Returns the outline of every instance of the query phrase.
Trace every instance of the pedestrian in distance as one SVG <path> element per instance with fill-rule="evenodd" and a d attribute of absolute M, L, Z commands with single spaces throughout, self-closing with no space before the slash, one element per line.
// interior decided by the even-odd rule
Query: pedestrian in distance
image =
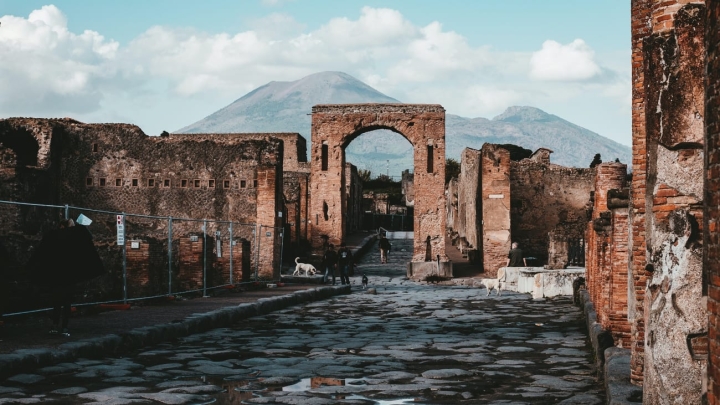
<path fill-rule="evenodd" d="M 380 237 L 379 244 L 381 263 L 384 264 L 388 262 L 388 255 L 391 249 L 391 244 L 387 238 L 386 239 L 385 235 L 381 235 Z"/>
<path fill-rule="evenodd" d="M 506 267 L 527 267 L 526 259 L 525 258 L 523 252 L 519 247 L 518 242 L 512 242 L 511 249 L 508 255 L 507 264 L 506 262 Z"/>
<path fill-rule="evenodd" d="M 332 284 L 335 285 L 336 283 L 336 273 L 335 271 L 338 264 L 338 255 L 334 248 L 334 244 L 329 244 L 328 249 L 325 253 L 323 257 L 323 265 L 325 268 L 325 272 L 323 278 L 323 284 L 327 283 L 329 274 L 333 275 L 332 276 Z"/>
<path fill-rule="evenodd" d="M 349 275 L 353 265 L 353 255 L 351 251 L 347 248 L 345 243 L 342 242 L 338 251 L 338 265 L 340 272 L 341 284 L 343 285 L 347 284 L 348 285 L 350 284 Z"/>

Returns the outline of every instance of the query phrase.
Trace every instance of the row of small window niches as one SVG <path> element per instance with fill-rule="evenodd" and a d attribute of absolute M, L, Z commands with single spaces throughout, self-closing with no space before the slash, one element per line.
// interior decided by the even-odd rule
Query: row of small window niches
<path fill-rule="evenodd" d="M 213 188 L 220 187 L 226 189 L 234 189 L 257 188 L 257 180 L 248 181 L 244 180 L 237 181 L 223 180 L 219 183 L 212 179 L 208 180 L 202 180 L 198 179 L 173 181 L 169 179 L 158 180 L 154 179 L 146 179 L 142 181 L 142 187 L 155 188 L 155 187 L 164 188 Z M 140 187 L 141 179 L 131 179 L 128 181 L 119 177 L 114 179 L 100 178 L 96 180 L 90 176 L 86 180 L 86 187 L 108 187 L 112 186 L 117 187 L 129 186 L 134 187 Z"/>

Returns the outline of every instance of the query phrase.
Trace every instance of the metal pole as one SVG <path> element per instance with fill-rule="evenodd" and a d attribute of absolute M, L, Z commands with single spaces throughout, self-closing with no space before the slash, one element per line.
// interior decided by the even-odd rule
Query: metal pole
<path fill-rule="evenodd" d="M 284 242 L 284 228 L 280 233 L 281 248 L 280 253 L 280 261 L 279 259 L 280 265 L 280 277 L 281 279 L 282 271 L 283 256 Z"/>
<path fill-rule="evenodd" d="M 126 246 L 126 242 L 123 237 L 122 255 L 123 269 L 123 303 L 127 304 L 127 267 Z M 122 219 L 123 231 L 127 236 L 126 227 L 125 213 L 123 211 L 122 215 Z"/>
<path fill-rule="evenodd" d="M 66 204 L 64 208 L 64 219 L 66 219 L 66 221 L 69 217 L 69 206 Z"/>
<path fill-rule="evenodd" d="M 233 282 L 233 246 L 234 242 L 233 231 L 233 222 L 230 222 L 229 229 L 230 236 L 229 239 L 229 252 L 230 256 L 229 260 L 230 278 L 229 282 L 232 286 Z"/>
<path fill-rule="evenodd" d="M 207 247 L 206 239 L 207 233 L 207 220 L 203 220 L 203 227 L 202 232 L 203 230 L 203 297 L 207 297 L 207 282 L 206 278 L 207 274 L 207 251 L 206 253 Z"/>
<path fill-rule="evenodd" d="M 262 232 L 263 225 L 259 225 L 258 227 L 258 231 L 255 236 L 256 248 L 256 259 L 255 278 L 256 282 L 258 280 L 258 276 L 260 263 L 260 245 L 261 239 L 262 239 L 260 235 Z"/>
<path fill-rule="evenodd" d="M 168 295 L 172 295 L 172 251 L 173 245 L 172 247 L 173 241 L 173 221 L 171 215 L 168 219 Z"/>

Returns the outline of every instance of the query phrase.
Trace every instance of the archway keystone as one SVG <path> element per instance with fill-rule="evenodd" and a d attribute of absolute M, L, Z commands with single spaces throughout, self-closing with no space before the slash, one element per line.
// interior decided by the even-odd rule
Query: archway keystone
<path fill-rule="evenodd" d="M 343 191 L 345 187 L 345 149 L 352 140 L 364 133 L 379 129 L 388 129 L 404 136 L 413 145 L 415 202 L 414 217 L 414 241 L 413 260 L 408 266 L 408 276 L 418 280 L 432 274 L 452 277 L 452 267 L 445 253 L 445 195 L 444 191 L 445 169 L 445 109 L 440 105 L 400 104 L 349 104 L 345 105 L 315 105 L 312 110 L 311 212 L 313 248 L 320 248 L 325 240 L 338 245 L 346 235 L 346 203 Z"/>

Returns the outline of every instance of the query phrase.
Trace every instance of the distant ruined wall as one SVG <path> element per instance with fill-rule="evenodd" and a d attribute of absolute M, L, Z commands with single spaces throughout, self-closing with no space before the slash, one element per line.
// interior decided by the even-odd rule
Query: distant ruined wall
<path fill-rule="evenodd" d="M 549 234 L 554 233 L 569 238 L 580 238 L 584 233 L 587 220 L 587 205 L 593 185 L 594 173 L 593 169 L 563 167 L 549 162 L 549 157 L 537 159 L 547 154 L 535 153 L 534 158 L 515 161 L 510 164 L 511 206 L 511 231 L 513 242 L 518 242 L 526 256 L 536 257 L 539 264 L 548 264 Z"/>
<path fill-rule="evenodd" d="M 344 211 L 347 217 L 345 223 L 346 228 L 345 233 L 348 234 L 354 233 L 360 230 L 362 226 L 363 204 L 363 185 L 358 172 L 357 167 L 349 163 L 346 163 L 345 176 L 345 189 L 346 197 L 345 199 L 346 207 Z"/>
<path fill-rule="evenodd" d="M 706 10 L 703 2 L 675 1 L 654 2 L 635 0 L 632 4 L 633 26 L 633 112 L 632 253 L 631 270 L 634 288 L 630 290 L 629 316 L 633 322 L 632 335 L 632 382 L 643 381 L 644 403 L 702 403 L 707 361 L 707 310 L 702 289 L 703 162 L 705 99 L 705 28 Z"/>
<path fill-rule="evenodd" d="M 462 152 L 460 161 L 461 165 L 461 170 L 458 179 L 459 188 L 458 189 L 458 226 L 455 230 L 459 239 L 458 243 L 462 248 L 482 249 L 482 242 L 481 238 L 482 228 L 482 215 L 481 182 L 480 178 L 481 174 L 481 151 L 469 148 L 465 148 Z"/>
<path fill-rule="evenodd" d="M 69 119 L 19 119 L 0 120 L 0 177 L 0 199 L 45 204 L 67 204 L 95 209 L 175 218 L 173 225 L 174 236 L 181 240 L 195 232 L 201 231 L 202 223 L 185 221 L 181 218 L 213 219 L 258 224 L 273 228 L 271 238 L 262 240 L 262 253 L 257 257 L 241 257 L 234 265 L 239 272 L 243 263 L 259 262 L 262 277 L 275 277 L 279 262 L 279 240 L 273 240 L 275 229 L 283 224 L 277 214 L 282 211 L 283 141 L 270 137 L 257 138 L 256 134 L 202 134 L 147 137 L 137 126 L 122 124 L 85 124 Z M 138 291 L 148 291 L 153 283 L 166 285 L 168 262 L 158 251 L 167 252 L 167 220 L 126 217 L 126 240 L 130 259 L 128 273 Z M 57 210 L 2 204 L 0 211 L 3 250 L 9 252 L 14 265 L 12 277 L 23 278 L 21 264 L 27 262 L 31 245 L 35 244 L 43 233 L 55 227 L 63 212 Z M 228 226 L 209 221 L 206 253 L 211 254 L 209 280 L 222 280 L 222 273 L 229 275 L 219 264 L 229 255 L 230 245 Z M 89 214 L 94 220 L 91 230 L 110 271 L 117 271 L 118 250 L 115 244 L 115 217 L 107 214 Z M 177 282 L 188 272 L 182 265 L 202 259 L 191 252 L 198 247 L 173 246 Z M 243 244 L 255 240 L 252 226 L 236 226 L 233 231 L 234 245 L 243 252 Z M 224 257 L 216 257 L 215 231 L 221 233 Z M 157 274 L 147 271 L 160 268 Z"/>

